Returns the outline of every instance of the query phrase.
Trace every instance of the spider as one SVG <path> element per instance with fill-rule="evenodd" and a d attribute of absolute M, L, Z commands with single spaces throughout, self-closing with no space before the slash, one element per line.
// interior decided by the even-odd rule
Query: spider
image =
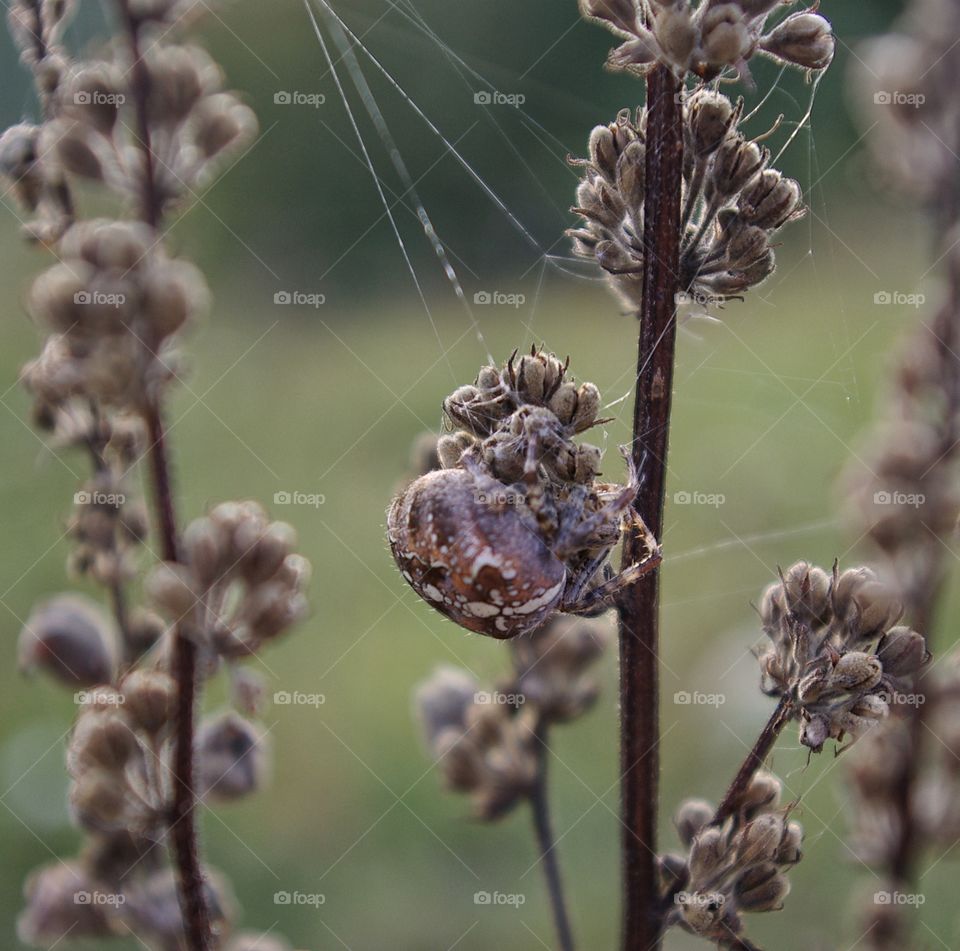
<path fill-rule="evenodd" d="M 623 588 L 660 564 L 660 547 L 632 506 L 639 483 L 632 463 L 628 484 L 568 484 L 550 479 L 544 472 L 544 458 L 557 452 L 556 440 L 548 437 L 534 416 L 516 436 L 525 456 L 521 482 L 508 484 L 491 477 L 481 463 L 481 448 L 466 451 L 456 467 L 433 471 L 417 479 L 395 498 L 388 511 L 388 536 L 392 553 L 405 579 L 430 605 L 464 628 L 499 639 L 511 638 L 535 630 L 555 612 L 586 615 L 599 614 Z M 616 574 L 607 561 L 624 528 L 644 535 L 647 556 Z"/>

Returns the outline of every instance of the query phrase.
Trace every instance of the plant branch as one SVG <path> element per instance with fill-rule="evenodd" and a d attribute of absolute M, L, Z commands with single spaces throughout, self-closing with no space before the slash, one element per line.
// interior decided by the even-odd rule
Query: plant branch
<path fill-rule="evenodd" d="M 713 824 L 719 824 L 736 811 L 737 804 L 757 771 L 761 768 L 785 725 L 792 719 L 794 712 L 793 702 L 785 696 L 781 698 L 731 783 L 714 816 Z"/>
<path fill-rule="evenodd" d="M 174 637 L 172 673 L 178 686 L 173 763 L 173 797 L 169 818 L 173 854 L 178 874 L 179 897 L 185 933 L 191 951 L 208 951 L 212 946 L 210 923 L 199 853 L 198 834 L 194 805 L 197 798 L 194 791 L 194 742 L 197 696 L 197 660 L 195 643 L 178 628 Z M 152 406 L 147 415 L 152 481 L 159 524 L 163 559 L 170 561 L 179 561 L 179 549 L 165 430 L 160 409 Z"/>
<path fill-rule="evenodd" d="M 177 685 L 177 703 L 173 753 L 173 799 L 168 820 L 173 860 L 177 871 L 178 895 L 186 941 L 190 951 L 210 951 L 213 941 L 200 856 L 198 831 L 194 806 L 197 799 L 194 789 L 194 747 L 198 688 L 196 644 L 177 626 L 174 633 L 171 673 Z M 143 57 L 141 42 L 141 23 L 134 14 L 128 0 L 118 0 L 118 6 L 127 34 L 131 60 L 130 87 L 136 118 L 137 145 L 144 158 L 141 178 L 140 218 L 156 230 L 161 223 L 163 203 L 156 179 L 156 162 L 151 142 L 148 106 L 150 90 L 150 75 Z M 161 402 L 158 396 L 151 399 L 144 411 L 150 447 L 149 452 L 156 509 L 160 532 L 162 558 L 172 562 L 180 561 L 177 523 Z"/>
<path fill-rule="evenodd" d="M 658 541 L 662 536 L 676 331 L 675 301 L 679 286 L 681 176 L 683 156 L 681 84 L 668 68 L 657 66 L 647 78 L 647 128 L 643 290 L 640 318 L 637 377 L 632 440 L 632 459 L 643 479 L 633 506 Z M 657 951 L 662 929 L 656 856 L 656 836 L 659 770 L 659 568 L 644 575 L 624 592 L 618 604 L 620 617 L 620 666 L 623 888 L 623 951 Z M 622 546 L 624 567 L 641 560 L 645 549 L 642 532 L 631 530 Z"/>
<path fill-rule="evenodd" d="M 549 750 L 545 734 L 542 729 L 538 734 L 539 741 L 537 777 L 529 798 L 537 843 L 541 858 L 560 951 L 574 951 L 575 945 L 564 894 L 555 838 L 553 831 L 548 802 L 547 769 Z"/>

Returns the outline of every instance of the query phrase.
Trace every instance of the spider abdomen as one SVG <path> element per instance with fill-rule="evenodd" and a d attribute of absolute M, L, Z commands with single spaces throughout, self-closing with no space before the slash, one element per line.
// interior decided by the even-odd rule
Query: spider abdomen
<path fill-rule="evenodd" d="M 454 622 L 472 631 L 503 640 L 537 628 L 561 603 L 566 581 L 566 567 L 553 553 L 524 516 L 523 501 L 504 486 L 501 492 L 492 493 L 464 468 L 432 471 L 413 482 L 393 501 L 388 512 L 388 536 L 393 556 L 405 579 L 423 599 Z"/>

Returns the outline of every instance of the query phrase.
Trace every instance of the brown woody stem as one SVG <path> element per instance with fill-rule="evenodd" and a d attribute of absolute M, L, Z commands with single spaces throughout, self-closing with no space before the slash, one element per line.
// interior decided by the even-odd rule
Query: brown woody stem
<path fill-rule="evenodd" d="M 169 818 L 171 852 L 177 875 L 178 893 L 185 938 L 190 951 L 211 951 L 213 941 L 199 850 L 199 839 L 195 811 L 196 795 L 194 791 L 194 745 L 198 689 L 196 645 L 178 627 L 174 633 L 171 673 L 177 684 L 177 702 L 173 752 L 173 797 Z M 160 228 L 162 216 L 162 200 L 156 177 L 157 161 L 152 147 L 148 112 L 150 77 L 142 50 L 141 24 L 131 9 L 129 0 L 118 0 L 118 7 L 127 36 L 131 60 L 130 87 L 136 119 L 136 143 L 143 156 L 143 170 L 140 181 L 140 218 L 154 229 Z M 150 446 L 149 452 L 156 511 L 159 525 L 162 558 L 173 562 L 180 561 L 177 523 L 162 407 L 157 397 L 144 412 Z"/>
<path fill-rule="evenodd" d="M 632 447 L 632 458 L 643 479 L 633 506 L 658 541 L 662 536 L 676 331 L 675 302 L 679 286 L 679 262 L 682 166 L 683 156 L 681 82 L 667 69 L 658 65 L 647 78 L 646 194 L 644 204 L 644 265 Z M 619 601 L 621 736 L 623 897 L 623 951 L 657 951 L 662 931 L 656 853 L 659 764 L 659 568 L 644 575 L 624 592 Z M 645 551 L 643 535 L 634 529 L 626 537 L 623 550 L 624 567 L 642 560 Z"/>
<path fill-rule="evenodd" d="M 787 697 L 782 697 L 768 720 L 730 785 L 714 816 L 713 823 L 719 824 L 736 811 L 737 804 L 757 771 L 761 768 L 785 725 L 792 719 L 794 712 L 792 701 Z"/>

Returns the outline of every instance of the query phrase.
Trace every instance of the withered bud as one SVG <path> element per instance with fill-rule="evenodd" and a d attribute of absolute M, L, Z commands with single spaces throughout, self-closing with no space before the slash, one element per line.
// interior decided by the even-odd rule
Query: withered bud
<path fill-rule="evenodd" d="M 618 159 L 616 173 L 616 182 L 618 190 L 629 207 L 636 208 L 642 208 L 645 192 L 645 159 L 646 151 L 645 144 L 639 139 L 627 145 Z"/>
<path fill-rule="evenodd" d="M 737 855 L 737 861 L 745 866 L 761 862 L 771 861 L 775 856 L 783 837 L 784 825 L 782 818 L 771 814 L 761 814 L 749 822 L 742 830 L 739 837 Z"/>
<path fill-rule="evenodd" d="M 779 872 L 774 865 L 766 863 L 749 870 L 739 879 L 735 887 L 735 893 L 738 905 L 742 910 L 750 912 L 761 912 L 779 910 L 790 889 L 789 881 L 786 876 Z"/>
<path fill-rule="evenodd" d="M 710 7 L 702 18 L 701 25 L 701 44 L 704 60 L 712 66 L 736 65 L 748 54 L 751 46 L 751 38 L 741 10 L 735 3 L 727 3 Z"/>
<path fill-rule="evenodd" d="M 638 27 L 635 37 L 611 50 L 607 58 L 607 67 L 614 70 L 630 70 L 641 71 L 658 60 L 658 46 L 654 35 L 644 28 Z"/>
<path fill-rule="evenodd" d="M 830 595 L 831 577 L 827 572 L 806 562 L 798 562 L 786 571 L 783 576 L 783 588 L 788 610 L 800 620 L 809 623 L 822 623 L 828 619 L 831 611 Z"/>
<path fill-rule="evenodd" d="M 601 21 L 615 30 L 626 35 L 632 34 L 637 28 L 637 11 L 634 0 L 580 0 L 580 10 L 584 17 Z"/>
<path fill-rule="evenodd" d="M 28 671 L 41 669 L 69 687 L 89 687 L 111 682 L 115 674 L 117 647 L 116 634 L 111 623 L 98 604 L 78 595 L 62 594 L 37 605 L 31 613 L 20 635 L 19 644 L 19 659 L 21 668 Z"/>
<path fill-rule="evenodd" d="M 682 802 L 674 818 L 674 823 L 681 841 L 685 846 L 689 847 L 697 835 L 709 824 L 713 817 L 714 809 L 707 801 L 698 799 L 693 799 Z"/>
<path fill-rule="evenodd" d="M 33 872 L 28 878 L 24 887 L 26 907 L 17 920 L 17 934 L 21 941 L 32 946 L 55 947 L 62 939 L 109 938 L 113 932 L 106 914 L 107 906 L 82 899 L 93 895 L 97 890 L 97 884 L 80 862 L 66 862 L 62 860 Z"/>
<path fill-rule="evenodd" d="M 768 153 L 760 148 L 754 141 L 747 142 L 741 134 L 728 136 L 718 150 L 706 183 L 706 195 L 709 200 L 716 196 L 727 197 L 734 195 L 746 186 L 761 170 L 767 161 Z"/>
<path fill-rule="evenodd" d="M 448 730 L 464 731 L 466 710 L 474 703 L 479 688 L 478 681 L 465 671 L 451 666 L 441 666 L 436 669 L 429 679 L 419 685 L 415 693 L 415 706 L 420 717 L 429 747 L 433 747 L 440 735 Z"/>
<path fill-rule="evenodd" d="M 262 787 L 268 767 L 266 740 L 254 724 L 231 711 L 205 720 L 200 725 L 196 740 L 198 775 L 198 793 L 213 800 L 228 801 L 243 797 Z"/>
<path fill-rule="evenodd" d="M 722 867 L 728 864 L 733 859 L 730 854 L 727 834 L 719 828 L 710 826 L 701 831 L 691 844 L 688 864 L 690 872 L 690 881 L 697 882 L 707 880 Z"/>
<path fill-rule="evenodd" d="M 834 689 L 850 692 L 857 692 L 870 690 L 880 682 L 883 672 L 882 664 L 876 656 L 858 651 L 850 651 L 840 657 L 830 676 L 830 686 Z"/>
<path fill-rule="evenodd" d="M 109 773 L 120 772 L 138 751 L 139 747 L 131 726 L 124 716 L 116 712 L 110 712 L 103 715 L 87 715 L 80 718 L 71 737 L 68 749 L 68 764 L 71 772 L 75 773 L 91 768 L 99 768 Z"/>
<path fill-rule="evenodd" d="M 673 66 L 679 69 L 685 69 L 689 66 L 691 55 L 696 44 L 698 33 L 689 4 L 669 5 L 656 11 L 653 27 L 654 34 L 667 61 Z"/>
<path fill-rule="evenodd" d="M 686 128 L 689 148 L 695 156 L 702 158 L 712 154 L 721 146 L 732 123 L 735 119 L 735 109 L 727 97 L 707 89 L 701 89 L 692 95 L 686 104 L 687 120 Z"/>
<path fill-rule="evenodd" d="M 836 42 L 832 32 L 830 23 L 821 15 L 814 13 L 797 13 L 788 17 L 775 27 L 773 31 L 761 39 L 760 45 L 763 50 L 775 57 L 806 69 L 819 70 L 826 68 L 833 59 Z"/>
<path fill-rule="evenodd" d="M 779 865 L 793 865 L 800 861 L 802 854 L 803 830 L 799 822 L 791 821 L 786 826 L 774 860 Z"/>
<path fill-rule="evenodd" d="M 176 696 L 176 686 L 171 677 L 159 671 L 135 670 L 124 678 L 121 685 L 124 699 L 124 712 L 139 728 L 149 735 L 156 735 L 170 724 L 174 716 Z"/>
<path fill-rule="evenodd" d="M 882 664 L 884 672 L 893 676 L 906 676 L 917 672 L 930 661 L 931 655 L 926 646 L 926 640 L 922 635 L 905 627 L 895 627 L 888 631 L 879 642 L 876 653 Z"/>
<path fill-rule="evenodd" d="M 801 199 L 800 187 L 793 179 L 784 178 L 777 170 L 767 169 L 740 195 L 739 204 L 740 212 L 746 221 L 766 230 L 776 229 L 798 213 Z"/>
<path fill-rule="evenodd" d="M 190 570 L 184 566 L 171 562 L 162 562 L 152 568 L 145 580 L 145 591 L 161 611 L 174 620 L 180 620 L 191 614 L 198 602 L 199 592 L 195 590 L 193 576 Z"/>
<path fill-rule="evenodd" d="M 455 433 L 442 435 L 437 442 L 437 455 L 443 468 L 453 468 L 458 465 L 464 452 L 477 444 L 476 438 L 469 433 L 461 430 Z"/>

